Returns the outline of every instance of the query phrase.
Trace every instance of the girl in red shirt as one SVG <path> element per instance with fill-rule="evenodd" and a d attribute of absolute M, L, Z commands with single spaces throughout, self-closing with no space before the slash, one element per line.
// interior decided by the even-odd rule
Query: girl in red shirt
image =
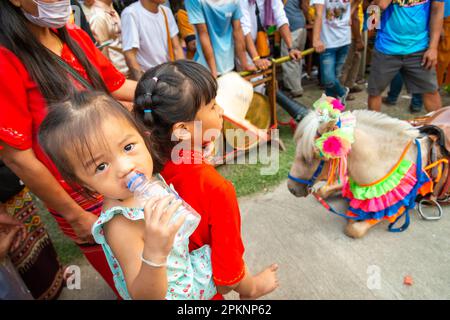
<path fill-rule="evenodd" d="M 173 185 L 178 194 L 202 216 L 200 224 L 190 238 L 189 250 L 195 250 L 208 243 L 211 247 L 211 256 L 214 280 L 221 295 L 233 290 L 237 291 L 241 298 L 255 299 L 271 292 L 279 285 L 276 275 L 278 266 L 274 264 L 255 276 L 250 275 L 243 258 L 244 248 L 241 237 L 241 219 L 236 195 L 232 184 L 221 176 L 203 157 L 202 147 L 216 138 L 220 133 L 223 121 L 222 117 L 223 109 L 215 103 L 217 88 L 216 81 L 208 70 L 200 64 L 186 60 L 181 60 L 156 66 L 145 73 L 138 84 L 135 95 L 134 113 L 143 120 L 157 146 L 155 152 L 161 156 L 160 161 L 165 164 L 161 174 L 168 183 Z M 217 298 L 223 298 L 220 294 Z"/>
<path fill-rule="evenodd" d="M 77 243 L 87 258 L 113 289 L 114 287 L 112 277 L 101 247 L 95 244 L 91 234 L 91 228 L 100 213 L 103 198 L 87 199 L 64 182 L 54 165 L 43 153 L 37 141 L 38 129 L 47 112 L 47 103 L 62 101 L 75 90 L 93 89 L 107 92 L 117 99 L 131 102 L 136 83 L 125 79 L 97 49 L 87 34 L 76 26 L 65 25 L 70 16 L 70 0 L 6 0 L 0 2 L 0 102 L 0 156 L 6 165 L 47 205 L 63 232 Z"/>

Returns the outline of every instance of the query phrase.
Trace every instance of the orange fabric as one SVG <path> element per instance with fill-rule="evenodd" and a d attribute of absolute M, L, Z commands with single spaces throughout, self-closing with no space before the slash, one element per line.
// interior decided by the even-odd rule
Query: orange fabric
<path fill-rule="evenodd" d="M 162 13 L 163 13 L 167 35 L 168 51 L 170 59 L 170 61 L 174 61 L 175 59 L 174 51 L 171 36 L 170 38 L 170 33 L 168 20 L 167 15 L 164 9 L 161 8 Z"/>
<path fill-rule="evenodd" d="M 374 225 L 382 221 L 383 220 L 387 220 L 391 223 L 393 223 L 398 217 L 402 215 L 405 210 L 405 207 L 401 207 L 397 213 L 392 216 L 388 217 L 383 217 L 383 218 L 379 220 L 380 219 L 372 219 L 366 220 L 370 225 Z"/>
<path fill-rule="evenodd" d="M 401 207 L 397 213 L 390 217 L 384 217 L 381 219 L 371 219 L 365 220 L 363 221 L 370 223 L 368 224 L 374 225 L 384 220 L 388 220 L 391 223 L 395 221 L 405 210 L 405 207 Z M 357 217 L 357 215 L 352 212 L 349 209 L 346 214 L 350 217 Z"/>
<path fill-rule="evenodd" d="M 258 53 L 260 57 L 266 57 L 270 55 L 270 49 L 268 43 L 269 40 L 268 39 L 267 33 L 264 31 L 258 31 L 257 33 L 256 44 L 256 48 Z"/>
<path fill-rule="evenodd" d="M 182 39 L 186 42 L 186 47 L 187 45 L 187 37 L 193 38 L 195 41 L 195 29 L 192 24 L 189 23 L 187 11 L 181 9 L 176 13 L 176 17 L 178 26 Z M 196 51 L 189 50 L 189 47 L 187 47 L 186 58 L 191 60 L 194 58 L 195 52 Z"/>
<path fill-rule="evenodd" d="M 187 163 L 177 164 L 169 160 L 161 173 L 168 184 L 172 184 L 179 195 L 201 215 L 200 224 L 190 238 L 189 248 L 191 251 L 199 248 L 206 244 L 211 246 L 211 254 L 213 277 L 216 285 L 224 286 L 236 284 L 241 281 L 245 274 L 245 267 L 243 258 L 244 248 L 241 236 L 241 217 L 236 195 L 232 183 L 221 176 L 214 167 L 204 162 L 188 164 Z M 197 158 L 195 154 L 191 158 Z"/>
<path fill-rule="evenodd" d="M 444 19 L 443 29 L 444 35 L 444 39 L 440 41 L 438 49 L 438 58 L 437 71 L 438 83 L 440 87 L 443 84 L 450 84 L 450 16 Z"/>
<path fill-rule="evenodd" d="M 418 191 L 418 195 L 419 194 L 422 196 L 424 196 L 433 192 L 434 188 L 434 185 L 432 181 L 429 181 L 423 185 L 422 186 Z"/>
<path fill-rule="evenodd" d="M 177 22 L 181 36 L 184 39 L 189 36 L 195 35 L 195 30 L 192 24 L 190 24 L 188 19 L 188 15 L 186 11 L 182 9 L 180 9 L 176 14 Z"/>
<path fill-rule="evenodd" d="M 448 160 L 446 159 L 441 159 L 431 164 L 424 168 L 424 171 L 427 171 L 440 164 L 448 164 Z M 438 168 L 438 175 L 435 180 L 434 182 L 437 183 L 439 182 L 442 176 L 442 172 L 443 168 L 444 167 L 440 166 Z"/>

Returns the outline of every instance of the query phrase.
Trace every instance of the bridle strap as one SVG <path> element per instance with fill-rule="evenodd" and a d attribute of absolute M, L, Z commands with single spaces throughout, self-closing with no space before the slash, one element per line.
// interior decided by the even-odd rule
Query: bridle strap
<path fill-rule="evenodd" d="M 315 182 L 322 172 L 325 162 L 324 160 L 321 160 L 311 179 L 307 180 L 301 179 L 293 176 L 289 173 L 288 172 L 288 177 L 289 179 L 298 183 L 303 184 L 309 187 L 311 187 Z"/>

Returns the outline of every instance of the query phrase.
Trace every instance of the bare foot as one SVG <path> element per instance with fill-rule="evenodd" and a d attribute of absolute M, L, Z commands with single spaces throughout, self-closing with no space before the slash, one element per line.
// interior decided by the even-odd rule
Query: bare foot
<path fill-rule="evenodd" d="M 361 238 L 367 233 L 369 229 L 373 227 L 376 224 L 370 224 L 369 222 L 365 221 L 357 221 L 349 220 L 349 221 L 345 229 L 345 234 L 348 236 L 356 239 Z"/>
<path fill-rule="evenodd" d="M 279 285 L 279 281 L 278 281 L 276 273 L 278 269 L 278 264 L 273 264 L 264 270 L 254 276 L 253 279 L 255 286 L 254 294 L 248 297 L 240 296 L 241 299 L 256 299 L 270 293 L 276 289 Z"/>

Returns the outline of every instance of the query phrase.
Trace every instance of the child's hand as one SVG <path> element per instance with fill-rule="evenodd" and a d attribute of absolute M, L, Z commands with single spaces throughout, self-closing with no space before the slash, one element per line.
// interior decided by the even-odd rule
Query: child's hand
<path fill-rule="evenodd" d="M 165 263 L 168 256 L 173 246 L 174 239 L 176 234 L 182 225 L 186 217 L 184 216 L 178 218 L 174 223 L 169 225 L 172 216 L 180 206 L 182 202 L 181 200 L 174 201 L 170 206 L 169 202 L 175 198 L 173 194 L 162 198 L 154 198 L 149 200 L 144 207 L 145 223 L 144 249 L 143 254 L 144 258 L 158 264 Z"/>
<path fill-rule="evenodd" d="M 278 264 L 273 264 L 264 270 L 253 277 L 255 288 L 250 296 L 246 296 L 240 295 L 240 299 L 256 299 L 265 295 L 273 291 L 279 286 L 279 282 L 277 278 L 277 274 L 276 273 L 278 269 Z"/>

